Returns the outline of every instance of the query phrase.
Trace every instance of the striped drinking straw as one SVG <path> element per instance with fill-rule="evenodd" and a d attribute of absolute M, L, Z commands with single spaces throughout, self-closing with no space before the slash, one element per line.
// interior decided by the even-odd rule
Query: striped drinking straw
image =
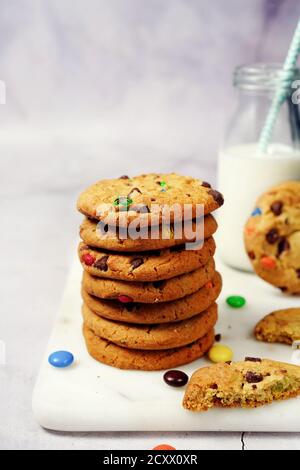
<path fill-rule="evenodd" d="M 280 83 L 274 97 L 259 139 L 259 149 L 262 154 L 266 152 L 271 139 L 276 120 L 282 104 L 288 96 L 296 64 L 300 51 L 300 20 L 299 20 L 282 70 L 282 74 L 280 78 Z"/>

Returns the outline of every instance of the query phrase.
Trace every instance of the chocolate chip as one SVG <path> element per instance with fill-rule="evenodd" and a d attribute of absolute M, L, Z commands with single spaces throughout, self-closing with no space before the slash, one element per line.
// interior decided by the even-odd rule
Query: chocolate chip
<path fill-rule="evenodd" d="M 158 289 L 163 287 L 165 285 L 165 281 L 163 280 L 158 280 L 160 281 L 155 281 L 153 282 L 153 286 Z"/>
<path fill-rule="evenodd" d="M 134 196 L 135 193 L 142 194 L 142 193 L 139 188 L 136 187 L 132 189 L 127 196 L 127 198 L 131 198 L 129 199 L 133 198 L 131 197 Z"/>
<path fill-rule="evenodd" d="M 281 215 L 283 207 L 283 202 L 281 201 L 276 201 L 272 203 L 270 207 L 271 211 L 277 216 Z"/>
<path fill-rule="evenodd" d="M 254 252 L 253 251 L 249 251 L 251 252 L 248 252 L 248 255 L 250 259 L 254 260 L 256 257 Z"/>
<path fill-rule="evenodd" d="M 125 175 L 123 175 L 118 178 L 120 179 L 124 179 L 125 180 L 129 179 L 129 176 Z"/>
<path fill-rule="evenodd" d="M 245 361 L 256 362 L 261 362 L 262 360 L 260 358 L 250 357 L 245 357 Z"/>
<path fill-rule="evenodd" d="M 105 272 L 108 271 L 108 267 L 107 263 L 109 256 L 105 255 L 96 261 L 93 266 L 98 269 Z"/>
<path fill-rule="evenodd" d="M 215 340 L 216 342 L 220 342 L 222 338 L 221 334 L 216 334 L 215 336 Z"/>
<path fill-rule="evenodd" d="M 219 389 L 218 388 L 218 385 L 216 383 L 212 383 L 214 384 L 211 384 L 209 388 L 215 390 Z"/>
<path fill-rule="evenodd" d="M 278 245 L 277 257 L 278 256 L 280 256 L 284 251 L 288 251 L 290 248 L 290 244 L 288 240 L 284 237 L 282 237 L 279 242 Z"/>
<path fill-rule="evenodd" d="M 266 235 L 266 239 L 269 244 L 274 244 L 278 241 L 280 237 L 277 229 L 274 228 L 270 230 L 269 231 Z"/>
<path fill-rule="evenodd" d="M 252 385 L 252 389 L 255 390 L 257 389 L 257 386 L 256 385 Z"/>
<path fill-rule="evenodd" d="M 298 278 L 300 279 L 300 268 L 298 269 L 296 269 L 296 273 Z"/>
<path fill-rule="evenodd" d="M 201 185 L 204 187 L 209 188 L 211 188 L 211 184 L 205 181 L 203 181 Z"/>
<path fill-rule="evenodd" d="M 263 376 L 262 374 L 258 374 L 254 372 L 250 371 L 248 371 L 245 377 L 247 382 L 251 384 L 255 383 L 259 383 L 259 382 L 263 381 Z"/>
<path fill-rule="evenodd" d="M 215 190 L 211 189 L 212 190 L 208 191 L 208 194 L 212 196 L 219 206 L 222 206 L 224 204 L 224 200 L 223 195 L 219 192 Z"/>
<path fill-rule="evenodd" d="M 231 365 L 232 363 L 232 361 L 226 361 L 227 366 L 228 365 Z"/>
<path fill-rule="evenodd" d="M 144 264 L 144 260 L 141 258 L 135 258 L 130 262 L 132 263 L 130 263 L 134 271 L 135 268 L 136 269 L 143 264 Z"/>

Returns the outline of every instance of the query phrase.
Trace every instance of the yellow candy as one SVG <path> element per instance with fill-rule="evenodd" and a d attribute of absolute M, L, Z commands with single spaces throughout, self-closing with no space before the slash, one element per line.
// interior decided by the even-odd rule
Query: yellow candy
<path fill-rule="evenodd" d="M 228 346 L 220 344 L 215 344 L 217 345 L 212 346 L 208 353 L 208 356 L 211 361 L 215 363 L 219 363 L 224 362 L 231 361 L 233 357 L 233 353 L 231 349 Z"/>

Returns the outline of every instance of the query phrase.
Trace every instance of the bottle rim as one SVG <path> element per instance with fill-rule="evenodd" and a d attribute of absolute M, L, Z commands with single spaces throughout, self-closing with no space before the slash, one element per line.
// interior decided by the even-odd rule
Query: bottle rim
<path fill-rule="evenodd" d="M 280 86 L 290 87 L 294 80 L 300 79 L 300 71 L 298 67 L 293 68 L 287 72 L 283 70 L 283 64 L 279 63 L 252 63 L 237 66 L 234 71 L 233 84 L 238 88 L 251 91 L 273 91 Z"/>

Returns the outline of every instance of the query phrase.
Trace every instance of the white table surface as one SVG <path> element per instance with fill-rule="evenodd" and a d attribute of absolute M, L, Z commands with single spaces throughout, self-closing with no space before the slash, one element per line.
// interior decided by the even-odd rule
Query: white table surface
<path fill-rule="evenodd" d="M 160 443 L 169 443 L 180 449 L 300 449 L 299 434 L 205 433 L 110 433 L 64 433 L 44 431 L 34 420 L 31 408 L 32 391 L 41 360 L 55 317 L 74 252 L 74 243 L 81 218 L 75 213 L 75 200 L 79 191 L 98 177 L 127 173 L 131 174 L 148 171 L 164 171 L 175 170 L 195 175 L 214 182 L 214 167 L 202 167 L 198 155 L 167 155 L 164 149 L 125 145 L 117 147 L 110 141 L 100 143 L 90 143 L 64 139 L 58 136 L 49 140 L 44 137 L 33 142 L 23 139 L 16 146 L 2 140 L 0 170 L 1 239 L 0 288 L 1 295 L 0 340 L 5 341 L 7 351 L 6 364 L 0 368 L 0 449 L 150 449 Z M 135 153 L 143 155 L 139 162 L 130 158 Z"/>

